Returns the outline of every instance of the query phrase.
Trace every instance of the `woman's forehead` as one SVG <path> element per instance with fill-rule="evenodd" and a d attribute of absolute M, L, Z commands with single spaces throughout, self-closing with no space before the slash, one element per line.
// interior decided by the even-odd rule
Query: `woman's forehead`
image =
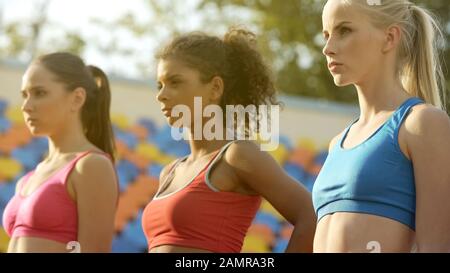
<path fill-rule="evenodd" d="M 352 23 L 361 24 L 363 20 L 364 16 L 360 9 L 358 9 L 352 5 L 348 4 L 341 0 L 329 0 L 324 7 L 322 15 L 323 30 L 330 31 L 335 27 L 343 22 L 348 22 Z"/>
<path fill-rule="evenodd" d="M 56 80 L 54 75 L 44 67 L 41 65 L 37 64 L 33 64 L 28 67 L 22 78 L 22 82 L 25 84 L 42 84 L 42 85 L 50 83 Z"/>
<path fill-rule="evenodd" d="M 186 76 L 193 75 L 197 72 L 196 71 L 185 64 L 181 61 L 174 58 L 170 58 L 172 59 L 163 59 L 158 62 L 157 73 L 158 79 L 163 79 L 170 78 L 176 76 Z"/>

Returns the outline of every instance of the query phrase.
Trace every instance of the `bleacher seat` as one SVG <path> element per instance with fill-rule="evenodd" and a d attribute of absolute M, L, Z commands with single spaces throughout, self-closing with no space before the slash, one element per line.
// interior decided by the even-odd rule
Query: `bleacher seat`
<path fill-rule="evenodd" d="M 45 152 L 46 154 L 48 150 L 48 139 L 44 137 L 35 137 L 37 138 L 33 138 L 32 140 L 27 146 L 28 149 L 32 150 L 38 154 L 39 154 L 42 156 L 44 156 Z"/>
<path fill-rule="evenodd" d="M 10 107 L 6 109 L 6 111 L 5 116 L 10 120 L 12 124 L 23 124 L 25 123 L 22 110 L 21 111 L 20 107 L 16 107 L 12 108 Z"/>
<path fill-rule="evenodd" d="M 245 237 L 242 249 L 243 254 L 244 253 L 265 253 L 270 252 L 270 247 L 267 243 L 262 237 L 251 234 L 249 234 Z"/>
<path fill-rule="evenodd" d="M 127 160 L 124 159 L 119 161 L 116 165 L 116 171 L 118 176 L 120 189 L 122 191 L 126 189 L 127 185 L 133 181 L 139 174 L 139 169 L 133 164 Z"/>
<path fill-rule="evenodd" d="M 12 158 L 10 158 L 0 157 L 0 179 L 3 180 L 12 180 L 23 171 L 23 167 L 20 163 L 20 162 Z"/>
<path fill-rule="evenodd" d="M 159 164 L 152 164 L 148 167 L 147 174 L 153 177 L 159 178 L 159 176 L 163 168 L 163 166 Z"/>
<path fill-rule="evenodd" d="M 138 143 L 138 138 L 133 134 L 122 130 L 116 127 L 112 127 L 114 128 L 114 137 L 126 144 L 128 148 L 132 149 L 136 149 L 135 148 Z"/>
<path fill-rule="evenodd" d="M 8 102 L 5 100 L 0 98 L 0 117 L 3 117 L 5 114 L 6 110 L 8 106 Z"/>
<path fill-rule="evenodd" d="M 134 246 L 138 249 L 140 250 L 145 249 L 148 247 L 145 235 L 144 234 L 142 227 L 142 209 L 139 213 L 137 218 L 129 222 L 124 228 L 121 233 L 121 237 L 126 241 Z"/>
<path fill-rule="evenodd" d="M 307 181 L 308 175 L 308 173 L 300 166 L 291 162 L 286 162 L 283 167 L 286 172 L 292 177 L 296 180 L 304 184 L 305 185 Z"/>
<path fill-rule="evenodd" d="M 10 121 L 4 117 L 1 117 L 0 115 L 0 133 L 4 133 L 10 129 L 12 125 Z"/>
<path fill-rule="evenodd" d="M 1 183 L 0 186 L 0 206 L 4 208 L 12 197 L 13 197 L 15 193 L 16 183 L 14 182 L 10 182 L 6 183 Z"/>
<path fill-rule="evenodd" d="M 279 137 L 279 143 L 284 145 L 283 146 L 289 151 L 292 151 L 294 148 L 294 146 L 292 142 L 287 136 L 281 135 Z"/>
<path fill-rule="evenodd" d="M 253 222 L 253 223 L 258 224 L 266 225 L 276 234 L 280 231 L 281 227 L 280 221 L 273 215 L 270 214 L 265 212 L 259 211 L 258 211 Z"/>
<path fill-rule="evenodd" d="M 276 253 L 281 253 L 285 252 L 286 249 L 288 245 L 289 241 L 288 239 L 281 238 L 279 239 L 278 239 L 273 249 L 273 252 Z"/>
<path fill-rule="evenodd" d="M 0 253 L 3 253 L 7 251 L 8 249 L 9 240 L 10 240 L 4 229 L 0 226 Z M 2 213 L 3 214 L 1 210 L 0 209 L 0 213 Z"/>
<path fill-rule="evenodd" d="M 148 132 L 149 136 L 155 135 L 157 132 L 157 127 L 156 123 L 152 120 L 147 118 L 140 118 L 137 122 L 137 124 L 142 126 L 146 128 Z"/>
<path fill-rule="evenodd" d="M 139 246 L 135 245 L 126 238 L 122 236 L 119 234 L 113 239 L 112 246 L 112 252 L 115 253 L 140 253 L 145 252 L 146 249 L 139 248 Z"/>
<path fill-rule="evenodd" d="M 15 148 L 11 153 L 11 157 L 19 162 L 20 162 L 23 167 L 25 172 L 32 171 L 30 170 L 36 169 L 35 168 L 41 160 L 42 159 L 42 155 L 38 150 L 26 147 Z"/>

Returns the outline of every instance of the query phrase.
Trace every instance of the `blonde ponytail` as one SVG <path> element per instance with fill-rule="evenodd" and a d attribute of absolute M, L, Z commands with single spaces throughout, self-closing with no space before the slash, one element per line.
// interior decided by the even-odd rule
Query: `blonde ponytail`
<path fill-rule="evenodd" d="M 444 36 L 437 20 L 431 12 L 406 0 L 380 0 L 377 4 L 371 5 L 369 0 L 343 0 L 344 4 L 357 6 L 363 12 L 368 15 L 371 21 L 376 27 L 385 28 L 395 24 L 401 27 L 402 33 L 402 37 L 398 54 L 398 65 L 397 70 L 406 91 L 412 95 L 418 97 L 431 104 L 443 110 L 446 108 L 445 99 L 445 88 L 446 86 L 439 54 L 444 45 Z"/>

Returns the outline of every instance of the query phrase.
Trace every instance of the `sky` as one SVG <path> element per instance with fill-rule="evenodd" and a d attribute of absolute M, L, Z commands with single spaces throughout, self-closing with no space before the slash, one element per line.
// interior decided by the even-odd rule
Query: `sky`
<path fill-rule="evenodd" d="M 122 14 L 124 11 L 133 10 L 138 16 L 142 16 L 142 1 L 138 0 L 122 1 L 124 0 L 79 0 L 75 1 L 69 0 L 54 0 L 50 2 L 49 11 L 50 18 L 68 27 L 78 27 L 85 19 L 93 17 L 106 18 L 115 18 Z M 25 19 L 30 18 L 35 8 L 36 4 L 42 3 L 42 0 L 1 0 L 0 2 L 4 10 L 4 17 L 5 21 L 16 19 Z"/>
<path fill-rule="evenodd" d="M 76 32 L 87 38 L 88 42 L 91 40 L 101 40 L 106 43 L 113 35 L 104 31 L 99 31 L 97 27 L 93 26 L 91 19 L 99 19 L 103 21 L 110 22 L 118 18 L 125 13 L 129 11 L 133 12 L 137 18 L 143 18 L 146 16 L 141 0 L 131 0 L 127 1 L 119 0 L 79 0 L 75 1 L 69 0 L 51 0 L 48 10 L 48 17 L 49 23 L 42 36 L 41 43 L 53 37 L 57 37 L 67 30 Z M 40 0 L 0 0 L 0 5 L 3 10 L 3 20 L 4 24 L 16 21 L 27 21 L 36 16 L 35 8 L 44 1 Z M 86 62 L 92 63 L 111 69 L 117 66 L 125 64 L 114 58 L 104 58 L 94 47 L 88 47 L 84 55 Z"/>
<path fill-rule="evenodd" d="M 62 37 L 66 31 L 72 31 L 80 34 L 88 44 L 83 56 L 87 63 L 96 65 L 111 73 L 115 73 L 127 78 L 152 78 L 156 68 L 153 58 L 154 52 L 165 42 L 169 39 L 164 15 L 159 17 L 152 13 L 144 0 L 51 0 L 48 9 L 48 22 L 39 42 L 41 46 L 56 50 L 59 43 L 64 43 L 57 37 Z M 204 21 L 217 17 L 217 9 L 205 9 L 209 12 L 195 13 L 195 7 L 200 0 L 181 1 L 175 1 L 184 4 L 169 7 L 170 13 L 165 16 L 176 17 L 175 24 L 180 31 L 205 30 L 219 30 L 225 30 L 211 25 L 205 25 Z M 0 7 L 2 11 L 2 19 L 3 24 L 16 21 L 25 22 L 37 16 L 37 7 L 46 0 L 0 0 Z M 135 20 L 141 23 L 145 23 L 151 28 L 145 37 L 136 37 L 126 30 L 120 29 L 105 28 L 92 23 L 92 20 L 99 20 L 106 23 L 111 23 L 127 13 L 132 13 Z M 133 48 L 133 53 L 130 57 L 117 54 L 106 54 L 104 49 L 112 44 L 115 39 L 120 48 L 128 49 Z M 244 23 L 252 16 L 240 10 L 239 16 L 244 18 L 242 22 L 236 21 L 235 23 Z M 140 63 L 145 69 L 144 75 L 136 68 L 135 63 Z"/>

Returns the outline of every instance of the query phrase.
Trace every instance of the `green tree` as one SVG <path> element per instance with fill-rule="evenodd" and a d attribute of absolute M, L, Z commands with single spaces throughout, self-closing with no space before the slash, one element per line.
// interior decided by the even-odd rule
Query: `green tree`
<path fill-rule="evenodd" d="M 117 36 L 108 46 L 102 48 L 101 52 L 109 54 L 113 54 L 125 57 L 137 70 L 140 77 L 147 78 L 155 73 L 156 64 L 152 55 L 164 44 L 173 37 L 181 33 L 197 30 L 201 30 L 213 33 L 224 33 L 228 26 L 232 24 L 234 20 L 231 15 L 227 17 L 224 12 L 215 5 L 204 5 L 200 7 L 201 0 L 189 0 L 182 4 L 178 1 L 160 0 L 142 0 L 143 8 L 147 15 L 144 19 L 138 18 L 131 12 L 126 13 L 119 18 L 115 20 L 107 22 L 101 19 L 93 20 L 94 25 L 106 30 L 117 30 L 124 31 L 132 35 L 133 39 L 145 44 L 148 49 L 146 52 L 137 52 L 136 48 L 131 45 L 136 43 L 131 43 L 124 45 Z"/>
<path fill-rule="evenodd" d="M 77 32 L 62 30 L 62 35 L 58 34 L 57 37 L 50 37 L 49 40 L 42 40 L 44 31 L 50 26 L 55 27 L 53 23 L 48 21 L 48 10 L 52 0 L 41 0 L 33 2 L 35 12 L 28 20 L 22 21 L 14 21 L 6 23 L 2 22 L 0 18 L 2 32 L 0 34 L 5 41 L 0 47 L 0 58 L 17 59 L 24 62 L 28 62 L 40 54 L 48 53 L 52 51 L 65 51 L 81 55 L 86 46 L 86 42 Z M 2 8 L 1 13 L 4 13 Z"/>
<path fill-rule="evenodd" d="M 262 49 L 273 65 L 277 78 L 278 89 L 285 93 L 344 102 L 353 102 L 357 100 L 356 92 L 348 91 L 353 89 L 347 86 L 346 90 L 335 87 L 326 66 L 326 61 L 322 54 L 323 41 L 321 37 L 322 28 L 321 15 L 323 6 L 326 1 L 320 0 L 203 0 L 203 6 L 214 4 L 221 8 L 226 8 L 232 6 L 246 8 L 255 12 L 251 23 L 258 28 L 262 41 L 267 41 L 268 45 L 263 45 Z M 450 7 L 447 0 L 422 0 L 416 2 L 434 11 L 443 24 L 447 42 L 450 35 Z M 450 58 L 450 49 L 447 43 L 442 59 L 448 62 Z M 447 94 L 450 87 L 450 76 L 449 71 L 445 70 L 447 82 Z M 448 110 L 450 108 L 450 102 L 449 95 L 447 95 Z"/>

